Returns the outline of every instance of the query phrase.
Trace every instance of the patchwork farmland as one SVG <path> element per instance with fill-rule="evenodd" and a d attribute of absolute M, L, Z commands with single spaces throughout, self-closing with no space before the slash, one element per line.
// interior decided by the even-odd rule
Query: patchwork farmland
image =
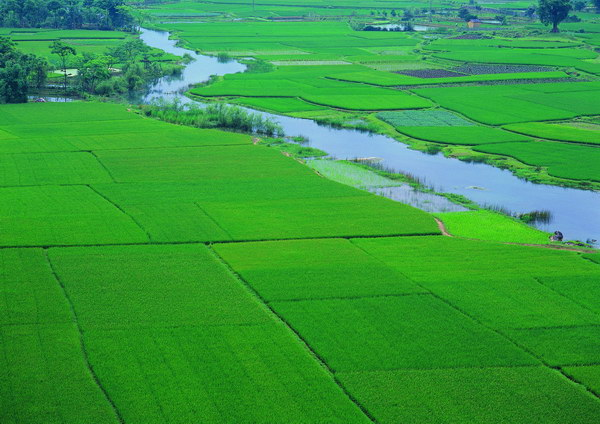
<path fill-rule="evenodd" d="M 471 185 L 452 179 L 451 171 L 472 167 L 508 174 L 514 187 L 546 187 L 562 210 L 594 209 L 593 204 L 566 204 L 565 199 L 590 199 L 600 190 L 600 20 L 586 4 L 560 25 L 563 33 L 551 35 L 523 1 L 466 5 L 440 0 L 429 2 L 335 1 L 303 0 L 289 5 L 282 1 L 136 2 L 115 0 L 113 10 L 101 2 L 73 2 L 62 12 L 63 1 L 30 0 L 52 19 L 34 24 L 24 8 L 0 0 L 0 42 L 0 99 L 8 99 L 15 51 L 48 60 L 49 93 L 70 97 L 62 103 L 33 88 L 26 95 L 48 101 L 0 104 L 0 424 L 372 423 L 524 423 L 593 424 L 600 422 L 600 257 L 595 240 L 551 239 L 552 212 L 530 208 L 528 192 L 507 194 L 492 184 Z M 55 42 L 78 50 L 67 62 L 77 71 L 68 76 L 50 47 Z M 414 174 L 389 159 L 400 151 L 406 155 L 405 166 L 418 155 L 427 174 Z M 143 37 L 160 30 L 179 45 L 165 52 Z M 131 82 L 122 92 L 95 91 L 81 82 L 88 77 L 111 87 Z M 338 153 L 380 143 L 382 156 Z M 156 62 L 181 70 L 181 76 L 156 73 L 148 71 Z M 428 177 L 448 179 L 461 190 L 442 192 Z M 516 212 L 503 207 L 508 197 L 518 198 L 527 210 Z M 596 231 L 594 210 L 576 225 Z M 174 81 L 191 81 L 186 93 L 169 85 Z M 122 64 L 109 55 L 131 47 Z M 301 133 L 316 124 L 327 125 L 324 132 Z M 214 74 L 203 82 L 189 70 Z M 315 146 L 312 134 L 331 139 Z M 130 17 L 126 25 L 116 25 L 119 14 Z M 160 100 L 147 105 L 149 92 Z M 224 71 L 234 61 L 237 73 Z"/>
<path fill-rule="evenodd" d="M 599 265 L 580 253 L 442 237 L 431 214 L 321 178 L 304 166 L 240 134 L 185 128 L 143 118 L 118 105 L 91 103 L 2 105 L 5 171 L 2 184 L 2 270 L 3 422 L 292 422 L 430 422 L 432 409 L 454 420 L 485 421 L 595 422 L 600 411 L 593 368 L 597 362 Z M 487 405 L 484 410 L 471 400 L 474 392 Z M 25 126 L 22 121 L 34 116 L 38 123 Z"/>

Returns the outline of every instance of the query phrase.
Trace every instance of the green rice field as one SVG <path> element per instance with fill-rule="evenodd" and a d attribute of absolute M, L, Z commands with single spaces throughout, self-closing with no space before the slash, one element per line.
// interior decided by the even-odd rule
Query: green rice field
<path fill-rule="evenodd" d="M 434 175 L 449 171 L 433 168 L 439 159 L 487 162 L 539 182 L 591 189 L 600 188 L 600 18 L 590 9 L 573 12 L 582 22 L 562 22 L 559 35 L 524 14 L 530 2 L 475 3 L 468 9 L 485 22 L 473 31 L 456 15 L 464 5 L 448 1 L 300 0 L 294 4 L 273 0 L 210 0 L 127 3 L 152 29 L 169 31 L 181 46 L 227 61 L 233 58 L 248 65 L 247 71 L 216 76 L 190 88 L 185 95 L 202 102 L 222 102 L 326 124 L 340 155 L 315 149 L 312 133 L 275 136 L 238 132 L 202 122 L 200 108 L 192 127 L 151 119 L 150 107 L 130 104 L 130 99 L 86 97 L 85 101 L 0 104 L 0 424 L 440 424 L 596 424 L 600 422 L 600 256 L 594 242 L 551 242 L 549 234 L 524 222 L 548 211 L 522 212 L 503 210 L 505 192 L 458 182 L 451 193 L 442 193 L 428 179 L 382 157 L 351 155 L 353 145 L 370 142 L 373 132 L 389 137 L 385 149 L 415 148 Z M 53 59 L 47 46 L 60 39 L 83 54 L 99 54 L 137 36 L 133 33 L 82 29 L 0 28 L 22 51 Z M 454 201 L 459 212 L 427 212 L 369 191 L 402 189 L 429 202 Z M 365 25 L 397 25 L 409 22 L 419 28 L 415 31 L 364 30 Z M 333 130 L 355 128 L 363 138 L 339 137 Z M 482 192 L 499 205 L 474 202 Z M 457 194 L 472 189 L 472 199 Z"/>
<path fill-rule="evenodd" d="M 3 278 L 0 320 L 3 390 L 0 395 L 2 422 L 275 422 L 428 422 L 432 408 L 452 420 L 577 423 L 594 423 L 600 411 L 597 374 L 589 367 L 596 363 L 600 266 L 576 252 L 509 245 L 493 240 L 541 243 L 544 235 L 514 222 L 500 229 L 514 239 L 483 231 L 496 217 L 479 212 L 480 221 L 453 214 L 440 215 L 449 230 L 462 238 L 443 237 L 430 214 L 323 178 L 305 166 L 240 134 L 185 128 L 143 118 L 119 105 L 93 103 L 1 105 L 5 147 L 0 156 L 5 171 L 1 189 L 3 232 L 0 254 Z M 392 180 L 343 168 L 324 168 L 315 161 L 312 167 L 355 184 L 383 184 Z M 35 126 L 22 125 L 25 116 L 38 116 Z M 471 401 L 474 396 L 487 402 L 484 411 Z M 398 408 L 400 399 L 411 407 Z"/>

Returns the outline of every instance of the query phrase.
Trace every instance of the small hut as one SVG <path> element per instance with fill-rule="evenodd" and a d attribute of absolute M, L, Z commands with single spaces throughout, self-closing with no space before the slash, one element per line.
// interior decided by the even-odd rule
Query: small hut
<path fill-rule="evenodd" d="M 479 28 L 481 25 L 481 20 L 477 19 L 470 19 L 467 23 L 468 28 L 470 29 Z"/>

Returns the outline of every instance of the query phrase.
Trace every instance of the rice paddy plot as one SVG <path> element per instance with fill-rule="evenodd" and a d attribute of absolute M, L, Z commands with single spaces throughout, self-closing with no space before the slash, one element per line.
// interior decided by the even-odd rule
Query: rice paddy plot
<path fill-rule="evenodd" d="M 142 243 L 148 241 L 147 235 L 133 220 L 108 201 L 86 186 L 37 186 L 29 187 L 0 188 L 0 218 L 3 223 L 2 235 L 0 246 L 39 246 L 118 243 Z"/>
<path fill-rule="evenodd" d="M 113 329 L 168 328 L 179 326 L 258 324 L 268 322 L 269 318 L 259 303 L 249 295 L 233 276 L 204 245 L 161 245 L 157 246 L 107 246 L 101 247 L 50 249 L 49 257 L 72 303 L 80 325 L 84 331 L 94 329 Z"/>
<path fill-rule="evenodd" d="M 305 102 L 298 98 L 292 97 L 286 97 L 282 98 L 276 97 L 246 97 L 244 98 L 239 98 L 235 100 L 236 103 L 253 108 L 270 110 L 281 113 L 287 113 L 303 111 L 315 111 L 328 109 L 325 107 Z"/>
<path fill-rule="evenodd" d="M 594 115 L 600 113 L 600 106 L 596 100 L 600 89 L 600 85 L 594 82 L 586 83 L 551 83 L 527 85 L 480 86 L 458 87 L 443 87 L 416 89 L 412 90 L 419 95 L 430 99 L 444 107 L 461 113 L 474 120 L 493 125 L 548 120 L 568 119 L 581 115 Z"/>
<path fill-rule="evenodd" d="M 0 112 L 0 126 L 13 125 L 36 125 L 60 123 L 81 123 L 86 126 L 89 122 L 100 121 L 133 120 L 141 119 L 138 115 L 127 112 L 126 108 L 122 105 L 117 104 L 86 102 L 66 102 L 64 103 L 43 103 L 9 104 L 2 105 Z"/>
<path fill-rule="evenodd" d="M 429 295 L 409 295 L 354 299 L 338 299 L 271 302 L 273 309 L 290 324 L 328 365 L 334 372 L 396 369 L 421 369 L 494 366 L 535 365 L 537 360 L 504 338 L 475 322 L 441 300 Z"/>
<path fill-rule="evenodd" d="M 538 278 L 539 282 L 566 297 L 576 302 L 585 308 L 600 314 L 600 270 L 590 270 L 590 272 L 580 272 L 574 275 L 554 276 L 545 276 Z"/>
<path fill-rule="evenodd" d="M 321 240 L 304 240 L 244 243 L 215 244 L 216 252 L 247 282 L 267 301 L 370 296 L 422 292 L 424 291 L 401 274 L 382 264 L 346 240 L 338 239 L 325 239 Z"/>
<path fill-rule="evenodd" d="M 578 366 L 564 367 L 562 370 L 572 377 L 577 381 L 589 388 L 595 393 L 600 393 L 600 365 L 595 365 L 591 366 Z"/>
<path fill-rule="evenodd" d="M 378 422 L 385 424 L 400 423 L 437 423 L 441 421 L 452 423 L 525 423 L 538 422 L 561 424 L 594 424 L 600 413 L 600 407 L 596 399 L 582 387 L 572 383 L 555 371 L 544 367 L 500 367 L 502 368 L 464 369 L 412 370 L 384 371 L 339 374 L 340 380 L 373 415 Z"/>
<path fill-rule="evenodd" d="M 211 423 L 268 423 L 273 422 L 298 423 L 370 423 L 368 419 L 289 331 L 274 323 L 260 325 L 176 326 L 172 328 L 143 328 L 87 331 L 85 337 L 91 363 L 126 422 L 140 423 L 163 422 L 182 424 L 194 422 Z"/>
<path fill-rule="evenodd" d="M 88 184 L 112 182 L 111 176 L 92 154 L 85 152 L 20 154 L 0 155 L 0 168 L 4 170 L 0 176 L 0 186 L 31 186 L 73 184 Z"/>
<path fill-rule="evenodd" d="M 558 177 L 571 179 L 600 181 L 600 148 L 593 146 L 589 146 L 552 142 L 533 141 L 525 143 L 502 143 L 477 146 L 475 150 L 487 153 L 509 156 L 529 165 L 548 167 L 548 174 Z"/>
<path fill-rule="evenodd" d="M 352 242 L 416 282 L 424 284 L 451 282 L 455 281 L 480 283 L 489 279 L 519 280 L 535 277 L 560 276 L 569 276 L 574 274 L 591 275 L 598 272 L 598 265 L 583 258 L 575 252 L 503 244 L 484 241 L 477 241 L 446 237 L 412 237 L 408 239 L 397 237 L 394 238 L 364 239 L 353 239 Z M 495 258 L 491 262 L 488 258 Z"/>
<path fill-rule="evenodd" d="M 377 117 L 396 127 L 413 126 L 411 127 L 423 126 L 427 127 L 448 126 L 473 126 L 473 123 L 447 111 L 441 110 L 424 110 L 422 111 L 411 111 L 383 112 L 377 113 Z"/>
<path fill-rule="evenodd" d="M 576 302 L 541 284 L 531 277 L 512 277 L 506 278 L 499 275 L 477 281 L 473 280 L 448 279 L 440 282 L 425 282 L 421 283 L 435 294 L 447 300 L 458 308 L 486 325 L 496 328 L 525 328 L 600 324 L 600 316 L 581 306 Z M 586 278 L 594 278 L 593 273 Z"/>
<path fill-rule="evenodd" d="M 486 82 L 491 83 L 518 80 L 555 79 L 566 78 L 569 76 L 561 71 L 536 72 L 520 73 L 500 73 L 458 76 L 434 78 L 424 78 L 394 73 L 373 70 L 353 73 L 346 73 L 342 75 L 331 74 L 330 77 L 346 81 L 364 83 L 385 86 L 411 86 L 441 84 L 456 84 Z"/>
<path fill-rule="evenodd" d="M 419 126 L 401 126 L 395 128 L 400 132 L 413 138 L 440 143 L 470 145 L 477 145 L 493 143 L 520 142 L 531 140 L 527 137 L 505 131 L 500 129 L 474 125 L 472 126 L 437 126 L 433 127 Z"/>
<path fill-rule="evenodd" d="M 58 324 L 33 324 L 23 323 L 19 325 L 0 325 L 0 337 L 3 354 L 0 358 L 0 377 L 2 384 L 0 391 L 0 420 L 4 423 L 33 423 L 37 422 L 52 423 L 66 422 L 81 424 L 91 423 L 118 424 L 119 421 L 111 405 L 95 382 L 84 359 L 77 328 L 74 323 Z"/>
<path fill-rule="evenodd" d="M 305 100 L 320 105 L 349 110 L 375 110 L 414 109 L 429 107 L 431 104 L 427 100 L 400 92 L 387 92 L 383 91 L 361 94 L 347 94 L 338 95 L 334 94 L 326 95 L 306 95 L 300 96 Z"/>
<path fill-rule="evenodd" d="M 551 327 L 510 330 L 502 330 L 517 343 L 527 349 L 545 362 L 552 366 L 597 364 L 600 360 L 600 326 L 596 325 L 582 326 Z"/>
<path fill-rule="evenodd" d="M 164 130 L 167 124 L 154 120 L 137 118 L 139 119 L 108 120 L 104 121 L 93 121 L 89 122 L 84 125 L 75 125 L 71 122 L 63 122 L 40 124 L 8 125 L 1 127 L 6 131 L 14 135 L 22 138 L 39 137 L 57 137 L 80 136 L 90 136 L 122 134 L 144 132 L 150 132 Z"/>
<path fill-rule="evenodd" d="M 306 175 L 307 169 L 292 159 L 283 158 L 280 153 L 267 147 L 250 145 L 248 146 L 218 146 L 198 148 L 192 148 L 125 150 L 108 150 L 98 151 L 97 155 L 118 182 L 171 182 L 206 181 L 227 178 L 260 178 L 270 176 L 274 173 L 281 177 L 297 176 Z"/>
<path fill-rule="evenodd" d="M 202 209 L 210 216 L 236 240 L 254 240 L 335 237 L 351 237 L 361 235 L 402 235 L 439 234 L 439 229 L 430 215 L 415 208 L 373 195 L 365 195 L 346 197 L 299 199 L 229 203 L 217 202 L 199 202 Z"/>
<path fill-rule="evenodd" d="M 591 144 L 596 144 L 600 145 L 600 132 L 594 128 L 578 127 L 576 123 L 571 124 L 567 123 L 554 124 L 552 123 L 530 122 L 531 123 L 513 124 L 504 126 L 505 129 L 530 136 L 539 138 L 569 142 L 573 142 Z"/>
<path fill-rule="evenodd" d="M 497 213 L 485 210 L 479 210 L 475 211 L 439 213 L 435 215 L 442 220 L 449 233 L 455 236 L 484 240 L 505 242 L 522 243 L 545 244 L 550 243 L 548 234 L 525 224 L 513 218 Z"/>
<path fill-rule="evenodd" d="M 167 207 L 179 203 L 218 202 L 249 202 L 296 199 L 313 199 L 324 198 L 369 196 L 369 194 L 341 184 L 336 184 L 305 169 L 305 174 L 291 175 L 286 177 L 268 176 L 261 178 L 254 177 L 242 178 L 230 178 L 225 174 L 223 178 L 210 180 L 210 185 L 203 181 L 195 182 L 164 182 L 101 184 L 92 186 L 97 190 L 117 204 L 124 206 L 135 205 L 159 205 Z"/>
<path fill-rule="evenodd" d="M 42 249 L 0 249 L 0 263 L 2 282 L 0 289 L 1 306 L 0 311 L 0 327 L 10 325 L 28 325 L 70 324 L 72 320 L 68 302 L 58 283 L 52 275 L 52 272 Z"/>

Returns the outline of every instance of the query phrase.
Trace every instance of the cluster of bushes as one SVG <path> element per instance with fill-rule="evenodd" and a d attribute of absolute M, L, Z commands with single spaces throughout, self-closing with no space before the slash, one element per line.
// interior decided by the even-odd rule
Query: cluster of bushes
<path fill-rule="evenodd" d="M 144 114 L 168 122 L 202 128 L 213 128 L 230 129 L 242 132 L 260 134 L 268 136 L 283 136 L 284 132 L 280 125 L 270 119 L 236 106 L 232 106 L 220 103 L 206 105 L 202 107 L 197 104 L 183 104 L 177 100 L 169 102 L 161 100 L 151 105 L 140 106 Z"/>

